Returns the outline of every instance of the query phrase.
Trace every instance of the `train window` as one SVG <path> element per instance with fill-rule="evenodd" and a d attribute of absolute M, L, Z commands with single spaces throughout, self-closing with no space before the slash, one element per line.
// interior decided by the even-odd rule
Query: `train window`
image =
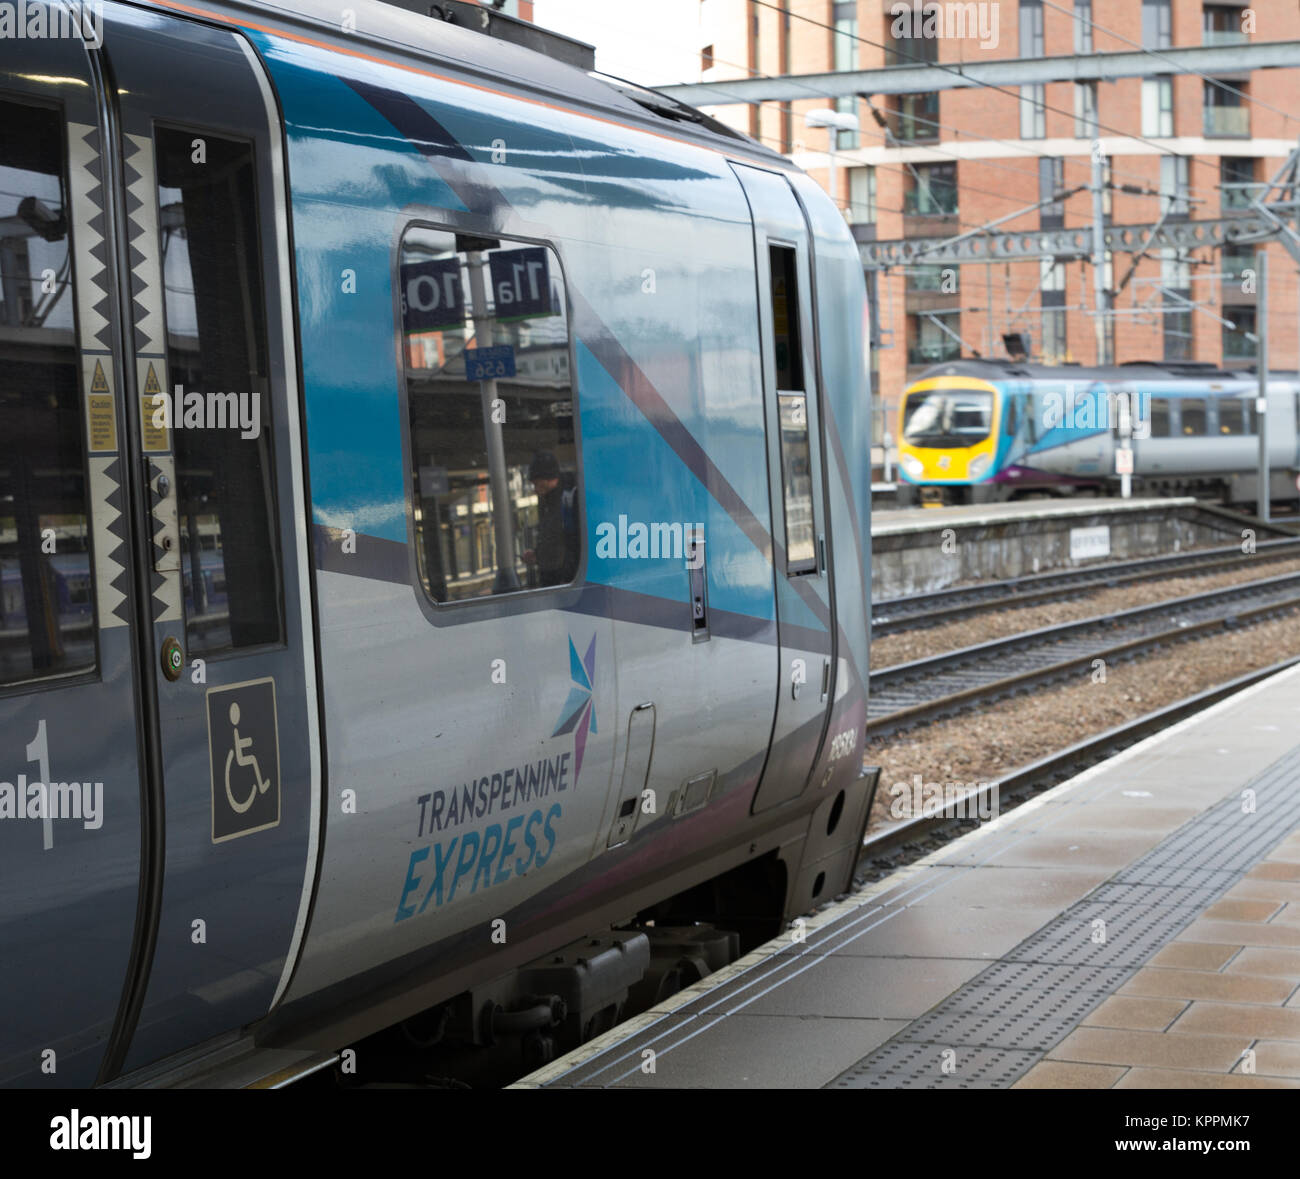
<path fill-rule="evenodd" d="M 1222 435 L 1241 435 L 1247 433 L 1246 425 L 1245 404 L 1242 400 L 1224 398 L 1218 401 L 1218 432 Z"/>
<path fill-rule="evenodd" d="M 188 651 L 208 654 L 283 641 L 282 591 L 274 485 L 266 319 L 252 144 L 205 133 L 202 157 L 194 151 L 195 133 L 158 126 L 155 130 L 158 197 L 167 336 L 168 385 L 171 389 L 182 575 Z"/>
<path fill-rule="evenodd" d="M 1207 423 L 1206 402 L 1204 398 L 1186 398 L 1181 400 L 1181 425 L 1183 435 L 1188 436 L 1194 435 L 1199 436 L 1205 435 L 1207 431 Z"/>
<path fill-rule="evenodd" d="M 1007 394 L 1005 398 L 1004 430 L 1007 435 L 1014 436 L 1017 432 L 1019 423 L 1018 416 L 1018 402 L 1014 395 Z"/>
<path fill-rule="evenodd" d="M 790 575 L 815 572 L 817 567 L 815 547 L 811 465 L 805 393 L 778 393 L 781 436 L 780 442 L 786 539 L 786 573 Z"/>
<path fill-rule="evenodd" d="M 574 404 L 565 290 L 558 258 L 547 246 L 412 227 L 404 237 L 400 253 L 401 327 L 411 440 L 413 513 L 420 575 L 427 594 L 438 604 L 573 582 L 580 564 L 582 541 Z"/>
<path fill-rule="evenodd" d="M 777 389 L 781 391 L 805 391 L 801 342 L 796 250 L 790 247 L 770 245 L 771 300 L 777 383 Z"/>
<path fill-rule="evenodd" d="M 1169 437 L 1171 433 L 1170 404 L 1168 398 L 1151 397 L 1150 402 L 1150 437 Z"/>
<path fill-rule="evenodd" d="M 63 174 L 63 123 L 57 111 L 0 100 L 0 165 L 4 179 L 0 199 L 0 329 L 5 344 L 0 359 L 0 684 L 93 669 L 96 663 L 92 569 L 87 512 L 78 351 L 75 333 L 66 195 Z"/>

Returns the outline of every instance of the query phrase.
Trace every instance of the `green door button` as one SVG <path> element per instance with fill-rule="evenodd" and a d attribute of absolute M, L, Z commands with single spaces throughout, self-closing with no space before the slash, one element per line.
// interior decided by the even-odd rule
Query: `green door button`
<path fill-rule="evenodd" d="M 179 642 L 173 637 L 169 637 L 164 640 L 161 650 L 161 660 L 163 673 L 170 682 L 178 679 L 181 673 L 183 662 L 183 654 Z"/>

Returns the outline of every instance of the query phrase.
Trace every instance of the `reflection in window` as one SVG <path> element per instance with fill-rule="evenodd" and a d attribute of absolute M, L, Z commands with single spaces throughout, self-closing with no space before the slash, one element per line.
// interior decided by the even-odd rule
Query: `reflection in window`
<path fill-rule="evenodd" d="M 72 275 L 62 169 L 63 127 L 58 112 L 0 100 L 0 271 L 0 539 L 0 684 L 95 667 L 94 600 L 87 516 L 78 355 L 72 308 Z M 105 429 L 111 430 L 111 399 L 97 411 L 107 414 Z"/>
<path fill-rule="evenodd" d="M 414 514 L 420 576 L 434 602 L 447 602 L 570 583 L 576 575 L 581 556 L 581 527 L 566 301 L 558 259 L 550 248 L 416 227 L 403 240 L 400 270 L 403 346 L 412 441 Z"/>
<path fill-rule="evenodd" d="M 813 572 L 816 568 L 812 482 L 806 398 L 805 394 L 779 393 L 783 492 L 786 539 L 786 574 Z"/>
<path fill-rule="evenodd" d="M 174 410 L 182 426 L 170 431 L 176 462 L 182 574 L 188 651 L 206 653 L 280 642 L 283 635 L 278 533 L 276 525 L 265 311 L 252 144 L 205 135 L 205 157 L 193 159 L 194 132 L 156 128 L 160 228 L 168 346 L 165 389 L 183 388 L 185 407 Z M 244 425 L 256 419 L 256 435 Z"/>

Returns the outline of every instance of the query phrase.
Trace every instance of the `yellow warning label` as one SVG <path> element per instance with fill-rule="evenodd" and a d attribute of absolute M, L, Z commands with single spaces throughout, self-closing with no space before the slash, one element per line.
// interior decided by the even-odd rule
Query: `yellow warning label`
<path fill-rule="evenodd" d="M 143 449 L 147 452 L 166 452 L 169 448 L 169 441 L 166 415 L 167 411 L 163 404 L 155 401 L 153 395 L 147 395 L 140 398 L 141 418 L 141 434 Z"/>
<path fill-rule="evenodd" d="M 114 400 L 111 393 L 92 393 L 87 395 L 88 443 L 90 452 L 112 452 L 117 451 Z"/>
<path fill-rule="evenodd" d="M 107 379 L 103 368 L 102 361 L 96 359 L 93 376 L 90 389 L 90 393 L 109 393 L 110 391 Z"/>
<path fill-rule="evenodd" d="M 141 435 L 143 450 L 147 452 L 167 452 L 170 448 L 170 407 L 167 396 L 163 391 L 163 382 L 166 378 L 166 371 L 163 360 L 137 358 L 137 378 L 140 391 Z"/>

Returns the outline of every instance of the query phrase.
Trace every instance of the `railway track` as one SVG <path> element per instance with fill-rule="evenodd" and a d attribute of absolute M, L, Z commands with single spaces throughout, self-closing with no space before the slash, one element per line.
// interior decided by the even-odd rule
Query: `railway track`
<path fill-rule="evenodd" d="M 855 874 L 855 886 L 891 873 L 978 825 L 980 820 L 968 817 L 974 813 L 999 815 L 1159 731 L 1174 724 L 1243 689 L 1300 663 L 1300 655 L 1247 673 L 1085 739 L 1001 776 L 996 782 L 979 784 L 924 813 L 901 820 L 865 839 Z"/>
<path fill-rule="evenodd" d="M 868 733 L 873 738 L 1002 698 L 1029 687 L 1062 679 L 1092 666 L 1094 661 L 1130 658 L 1162 645 L 1200 636 L 1300 607 L 1300 573 L 1292 573 L 1035 630 L 872 672 L 868 705 Z"/>
<path fill-rule="evenodd" d="M 872 611 L 872 638 L 938 625 L 977 614 L 1015 608 L 1040 602 L 1078 597 L 1093 591 L 1169 577 L 1208 574 L 1239 567 L 1245 562 L 1267 556 L 1270 560 L 1300 554 L 1300 539 L 1286 538 L 1258 542 L 1255 556 L 1243 554 L 1239 544 L 1191 552 L 1056 571 L 878 601 Z"/>

